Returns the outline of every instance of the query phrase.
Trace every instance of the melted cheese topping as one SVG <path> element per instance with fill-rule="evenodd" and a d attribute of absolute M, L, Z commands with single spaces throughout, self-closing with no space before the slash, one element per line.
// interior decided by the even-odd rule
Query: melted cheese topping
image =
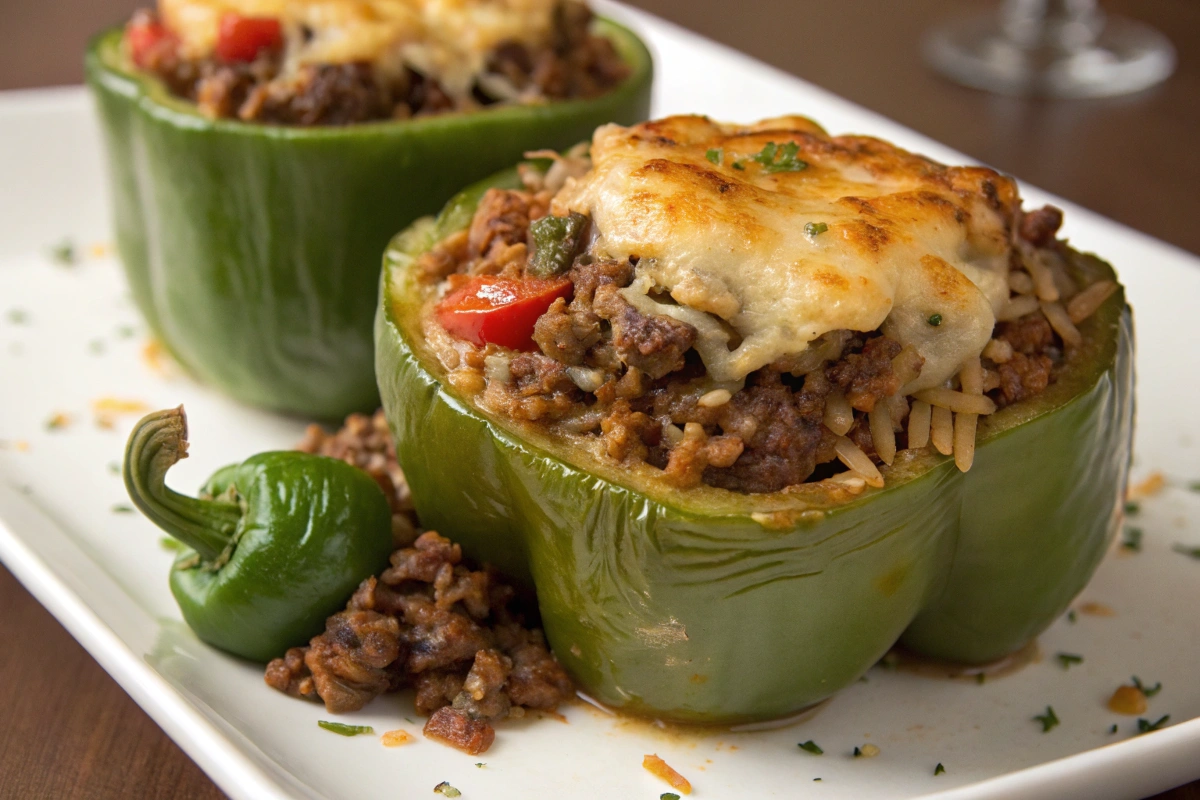
<path fill-rule="evenodd" d="M 393 72 L 405 65 L 436 79 L 449 94 L 460 97 L 469 95 L 475 77 L 483 72 L 488 55 L 501 43 L 509 41 L 532 45 L 546 42 L 551 34 L 556 0 L 159 0 L 158 9 L 165 24 L 180 38 L 183 55 L 196 60 L 210 55 L 216 44 L 220 18 L 229 11 L 243 16 L 279 18 L 286 36 L 285 70 L 308 64 L 331 64 L 366 61 Z"/>
<path fill-rule="evenodd" d="M 831 330 L 882 331 L 901 343 L 914 346 L 926 360 L 919 377 L 901 390 L 905 394 L 942 384 L 989 342 L 997 312 L 1006 301 L 1011 229 L 1020 201 L 1014 182 L 987 168 L 948 168 L 875 139 L 855 136 L 831 137 L 807 118 L 787 117 L 741 126 L 716 123 L 702 117 L 674 117 L 626 128 L 610 124 L 595 131 L 591 152 L 594 168 L 583 177 L 569 180 L 554 200 L 551 213 L 582 212 L 594 219 L 597 255 L 619 259 L 638 258 L 634 283 L 622 293 L 641 313 L 667 315 L 694 325 L 700 331 L 696 346 L 713 380 L 734 382 L 781 357 L 803 351 L 811 341 Z M 735 168 L 735 161 L 752 158 L 770 144 L 796 143 L 804 170 L 771 172 L 750 159 Z M 806 223 L 825 223 L 824 233 L 805 233 Z M 937 327 L 928 322 L 935 313 L 942 318 Z"/>

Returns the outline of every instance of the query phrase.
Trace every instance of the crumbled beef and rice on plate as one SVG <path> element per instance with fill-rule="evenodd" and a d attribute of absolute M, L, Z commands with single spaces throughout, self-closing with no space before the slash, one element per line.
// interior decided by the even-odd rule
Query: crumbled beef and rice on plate
<path fill-rule="evenodd" d="M 531 103 L 596 97 L 620 83 L 630 72 L 608 39 L 593 31 L 591 10 L 577 0 L 460 0 L 453 2 L 410 0 L 159 0 L 156 8 L 138 11 L 127 26 L 126 49 L 135 66 L 158 75 L 175 95 L 194 102 L 209 117 L 292 125 L 337 125 L 469 110 L 503 103 Z"/>
<path fill-rule="evenodd" d="M 523 168 L 524 189 L 488 189 L 467 229 L 446 237 L 420 258 L 420 281 L 427 295 L 421 331 L 452 385 L 490 415 L 585 448 L 595 457 L 684 489 L 710 487 L 742 493 L 771 493 L 823 479 L 882 487 L 897 456 L 932 446 L 966 471 L 972 464 L 978 419 L 1043 392 L 1083 340 L 1077 327 L 1118 288 L 1111 279 L 1084 284 L 1069 267 L 1069 250 L 1056 237 L 1062 214 L 1050 207 L 1024 213 L 1015 182 L 987 168 L 944 166 L 868 136 L 830 136 L 805 117 L 786 117 L 738 127 L 699 117 L 675 117 L 626 128 L 614 125 L 598 129 L 591 145 L 552 158 L 550 169 Z"/>

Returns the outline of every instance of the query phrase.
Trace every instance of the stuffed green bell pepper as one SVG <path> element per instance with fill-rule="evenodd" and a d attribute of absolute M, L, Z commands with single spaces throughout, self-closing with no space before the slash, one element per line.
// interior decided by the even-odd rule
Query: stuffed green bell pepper
<path fill-rule="evenodd" d="M 1110 266 L 1055 239 L 1062 215 L 1050 207 L 1024 213 L 1014 181 L 986 168 L 946 167 L 869 137 L 829 135 L 807 118 L 787 117 L 741 126 L 679 116 L 631 127 L 600 127 L 587 157 L 562 156 L 547 171 L 524 165 L 464 191 L 435 219 L 424 217 L 394 239 L 386 256 L 376 328 L 377 373 L 384 407 L 423 524 L 456 538 L 467 552 L 535 585 L 545 631 L 557 657 L 590 696 L 625 711 L 679 721 L 733 723 L 784 717 L 823 699 L 854 681 L 897 642 L 923 656 L 981 665 L 1022 648 L 1062 613 L 1094 572 L 1118 529 L 1130 455 L 1133 409 L 1132 316 Z"/>
<path fill-rule="evenodd" d="M 450 4 L 326 1 L 260 3 L 239 0 L 160 0 L 156 11 L 140 11 L 124 29 L 101 33 L 89 45 L 85 68 L 107 146 L 118 249 L 135 299 L 155 336 L 189 372 L 244 403 L 331 420 L 377 406 L 371 331 L 379 254 L 397 229 L 438 208 L 458 189 L 518 160 L 531 147 L 563 147 L 578 141 L 601 122 L 643 120 L 648 110 L 652 68 L 649 52 L 633 33 L 570 0 L 534 0 L 516 5 L 487 0 Z"/>

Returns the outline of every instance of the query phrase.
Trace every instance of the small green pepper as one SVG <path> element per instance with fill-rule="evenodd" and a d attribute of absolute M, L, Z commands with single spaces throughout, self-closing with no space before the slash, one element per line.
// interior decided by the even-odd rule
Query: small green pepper
<path fill-rule="evenodd" d="M 125 449 L 124 480 L 131 500 L 154 524 L 186 545 L 171 568 L 170 585 L 184 618 L 200 639 L 232 654 L 266 662 L 322 631 L 326 617 L 340 609 L 361 580 L 385 567 L 392 548 L 390 508 L 380 487 L 365 473 L 337 459 L 290 451 L 266 452 L 216 471 L 196 499 L 173 491 L 164 484 L 168 469 L 187 455 L 187 421 L 182 407 L 147 414 L 133 429 Z"/>
<path fill-rule="evenodd" d="M 548 215 L 532 222 L 530 226 L 530 231 L 535 247 L 528 271 L 539 278 L 549 278 L 565 272 L 570 268 L 573 259 L 581 243 L 581 237 L 587 221 L 587 217 L 577 212 L 573 212 L 564 217 Z"/>

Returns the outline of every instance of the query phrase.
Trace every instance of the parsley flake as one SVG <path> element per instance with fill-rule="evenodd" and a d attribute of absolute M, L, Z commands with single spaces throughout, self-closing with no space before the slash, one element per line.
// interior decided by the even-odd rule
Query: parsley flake
<path fill-rule="evenodd" d="M 823 222 L 812 223 L 814 222 L 807 222 L 803 228 L 805 235 L 812 237 L 816 236 L 827 231 L 829 226 Z"/>
<path fill-rule="evenodd" d="M 484 762 L 476 762 L 475 765 L 478 768 L 482 768 L 486 767 L 486 763 Z"/>
<path fill-rule="evenodd" d="M 1127 515 L 1133 516 L 1140 513 L 1140 503 L 1136 501 L 1130 501 L 1125 503 L 1124 510 Z"/>
<path fill-rule="evenodd" d="M 1148 687 L 1141 681 L 1139 677 L 1135 675 L 1131 679 L 1133 684 L 1144 696 L 1148 698 L 1152 697 L 1160 692 L 1162 688 L 1161 682 L 1157 682 L 1153 687 Z"/>
<path fill-rule="evenodd" d="M 175 539 L 170 537 L 162 537 L 159 541 L 160 547 L 165 550 L 174 552 L 178 552 L 183 550 L 185 546 L 182 543 Z"/>
<path fill-rule="evenodd" d="M 51 247 L 49 253 L 51 258 L 57 263 L 68 266 L 75 264 L 77 260 L 77 255 L 75 247 L 72 241 L 68 239 L 63 239 L 62 241 Z"/>
<path fill-rule="evenodd" d="M 1200 547 L 1189 547 L 1178 543 L 1173 546 L 1172 550 L 1177 553 L 1182 554 L 1194 559 L 1200 560 Z"/>
<path fill-rule="evenodd" d="M 975 675 L 975 680 L 978 685 L 984 684 L 986 680 L 986 673 L 980 672 Z"/>
<path fill-rule="evenodd" d="M 735 161 L 731 164 L 733 168 L 740 171 L 744 171 L 745 169 L 744 163 L 741 161 Z"/>
<path fill-rule="evenodd" d="M 857 745 L 853 751 L 853 757 L 857 758 L 862 756 L 861 750 Z"/>
<path fill-rule="evenodd" d="M 1137 719 L 1138 735 L 1159 730 L 1163 728 L 1169 720 L 1170 715 L 1165 715 L 1153 722 L 1141 718 Z"/>
<path fill-rule="evenodd" d="M 761 151 L 750 159 L 762 166 L 764 172 L 769 173 L 802 171 L 808 167 L 807 162 L 797 158 L 799 148 L 797 142 L 786 142 L 782 147 L 773 142 L 768 142 Z"/>
<path fill-rule="evenodd" d="M 349 737 L 364 734 L 374 734 L 374 730 L 371 726 L 351 725 L 342 723 L 319 720 L 317 725 L 321 728 L 340 735 Z"/>
<path fill-rule="evenodd" d="M 99 355 L 104 353 L 105 349 L 105 344 L 103 340 L 99 339 L 94 339 L 89 342 L 88 347 L 89 352 L 93 355 Z"/>
<path fill-rule="evenodd" d="M 121 474 L 121 463 L 116 461 L 112 461 L 107 464 L 107 469 L 109 473 L 114 474 Z"/>
<path fill-rule="evenodd" d="M 111 507 L 111 511 L 114 513 L 126 514 L 133 513 L 135 509 L 131 506 L 127 504 L 116 504 Z"/>
<path fill-rule="evenodd" d="M 1188 490 L 1193 492 L 1200 493 L 1200 480 L 1189 482 L 1187 486 Z"/>
<path fill-rule="evenodd" d="M 660 800 L 680 800 L 680 796 L 678 794 L 671 792 L 665 792 L 660 795 Z"/>
<path fill-rule="evenodd" d="M 945 773 L 946 771 L 942 763 L 939 762 L 936 766 L 934 770 L 934 777 Z"/>
<path fill-rule="evenodd" d="M 1125 537 L 1121 544 L 1121 547 L 1132 552 L 1141 552 L 1142 548 L 1142 540 L 1144 533 L 1143 529 L 1136 527 L 1130 527 L 1125 530 Z"/>
<path fill-rule="evenodd" d="M 715 165 L 720 165 L 723 160 L 723 150 L 720 148 L 707 149 L 705 156 L 708 161 Z"/>
<path fill-rule="evenodd" d="M 1041 723 L 1043 733 L 1048 732 L 1061 723 L 1051 706 L 1047 706 L 1045 714 L 1033 716 L 1033 719 Z"/>
<path fill-rule="evenodd" d="M 434 787 L 433 791 L 446 797 L 455 798 L 461 796 L 461 792 L 446 781 L 443 781 Z"/>
<path fill-rule="evenodd" d="M 1082 656 L 1068 653 L 1060 652 L 1055 656 L 1065 670 L 1069 669 L 1072 665 L 1081 664 L 1084 660 Z"/>
<path fill-rule="evenodd" d="M 125 339 L 132 338 L 136 333 L 136 329 L 130 325 L 124 325 L 117 328 L 117 334 L 120 338 Z"/>
<path fill-rule="evenodd" d="M 821 747 L 816 744 L 813 740 L 809 740 L 802 743 L 798 743 L 799 748 L 813 755 L 822 755 L 824 751 Z"/>
<path fill-rule="evenodd" d="M 17 325 L 22 325 L 27 323 L 29 319 L 28 313 L 22 309 L 15 308 L 7 311 L 7 318 L 10 323 Z"/>
<path fill-rule="evenodd" d="M 943 321 L 943 316 L 939 313 L 934 313 L 927 320 L 928 324 L 934 327 L 937 327 L 941 325 Z"/>
<path fill-rule="evenodd" d="M 1114 723 L 1110 728 L 1108 732 L 1109 732 L 1110 736 L 1112 734 L 1116 734 L 1118 731 L 1118 725 Z"/>
<path fill-rule="evenodd" d="M 1067 618 L 1068 622 L 1072 624 L 1076 623 L 1077 619 L 1077 615 L 1076 610 L 1072 609 L 1068 611 Z"/>

